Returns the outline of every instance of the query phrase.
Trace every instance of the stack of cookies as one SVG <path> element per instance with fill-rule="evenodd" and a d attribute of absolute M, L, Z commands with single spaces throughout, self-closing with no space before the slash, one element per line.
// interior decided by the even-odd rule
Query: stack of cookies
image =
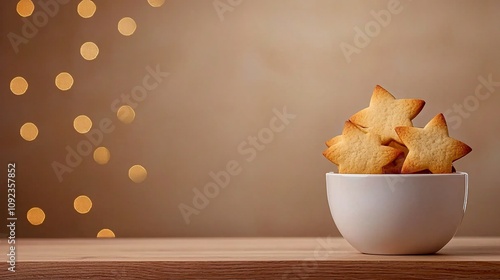
<path fill-rule="evenodd" d="M 453 162 L 461 158 L 470 152 L 471 148 L 463 142 L 449 137 L 447 125 L 443 114 L 438 114 L 423 128 L 413 127 L 412 121 L 424 107 L 425 101 L 417 99 L 397 99 L 382 87 L 377 85 L 374 90 L 368 107 L 356 113 L 345 122 L 342 134 L 325 141 L 328 148 L 322 154 L 339 167 L 339 173 L 352 174 L 370 174 L 449 173 L 454 172 Z"/>

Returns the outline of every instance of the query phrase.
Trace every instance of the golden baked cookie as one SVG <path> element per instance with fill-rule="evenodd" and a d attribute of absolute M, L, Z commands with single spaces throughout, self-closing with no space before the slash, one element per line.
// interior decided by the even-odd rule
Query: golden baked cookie
<path fill-rule="evenodd" d="M 377 85 L 374 90 L 368 107 L 351 116 L 349 120 L 355 124 L 361 127 L 368 132 L 375 134 L 380 135 L 382 144 L 388 144 L 391 140 L 401 143 L 401 141 L 395 131 L 394 128 L 398 126 L 413 126 L 411 121 L 415 118 L 425 105 L 425 101 L 417 99 L 397 99 L 381 86 Z"/>
<path fill-rule="evenodd" d="M 355 125 L 349 121 L 346 121 L 341 135 L 333 138 L 332 145 L 323 152 L 324 156 L 339 167 L 339 173 L 360 174 L 382 174 L 384 166 L 395 160 L 403 151 L 387 146 L 383 146 L 379 136 L 370 132 L 366 133 L 361 130 Z"/>
<path fill-rule="evenodd" d="M 443 114 L 438 114 L 423 128 L 410 127 L 404 126 L 396 127 L 395 130 L 405 146 L 409 148 L 409 152 L 402 167 L 401 173 L 415 173 L 427 169 L 433 173 L 451 173 L 453 168 L 452 163 L 456 160 L 461 158 L 473 150 L 469 146 L 462 142 L 449 137 L 448 130 L 445 118 Z"/>
<path fill-rule="evenodd" d="M 389 146 L 397 149 L 403 152 L 394 160 L 394 161 L 383 167 L 383 173 L 386 174 L 400 174 L 404 162 L 409 150 L 408 149 L 407 147 L 395 141 L 391 141 L 388 145 Z"/>
<path fill-rule="evenodd" d="M 336 136 L 330 139 L 325 142 L 326 146 L 329 147 L 333 145 L 338 142 L 341 138 L 341 135 L 337 135 L 339 136 Z"/>

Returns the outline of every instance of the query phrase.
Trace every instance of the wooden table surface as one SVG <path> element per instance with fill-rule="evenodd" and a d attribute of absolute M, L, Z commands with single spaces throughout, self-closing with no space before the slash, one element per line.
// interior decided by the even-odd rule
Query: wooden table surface
<path fill-rule="evenodd" d="M 1 266 L 0 279 L 409 279 L 500 279 L 500 238 L 455 238 L 436 255 L 398 256 L 367 255 L 356 252 L 343 238 L 320 237 L 318 238 L 218 238 L 98 239 L 16 239 L 16 272 L 10 272 L 5 261 Z M 1 247 L 4 259 L 8 250 L 6 242 L 2 240 Z"/>

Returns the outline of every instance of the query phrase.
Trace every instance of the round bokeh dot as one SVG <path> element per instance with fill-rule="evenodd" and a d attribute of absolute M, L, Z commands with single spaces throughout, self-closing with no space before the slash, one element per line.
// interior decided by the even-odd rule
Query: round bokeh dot
<path fill-rule="evenodd" d="M 10 83 L 10 89 L 12 93 L 16 95 L 20 95 L 24 94 L 27 91 L 28 87 L 28 83 L 25 78 L 19 76 L 14 78 L 13 78 Z"/>
<path fill-rule="evenodd" d="M 77 11 L 79 15 L 83 18 L 89 18 L 93 16 L 96 11 L 96 6 L 94 2 L 90 0 L 83 0 L 78 4 L 77 9 Z"/>
<path fill-rule="evenodd" d="M 143 166 L 139 165 L 135 165 L 130 168 L 128 173 L 129 177 L 132 181 L 136 183 L 140 183 L 144 181 L 147 177 L 147 171 Z"/>
<path fill-rule="evenodd" d="M 37 207 L 32 207 L 34 208 L 29 209 L 27 213 L 27 220 L 33 225 L 39 225 L 43 223 L 45 219 L 45 214 L 43 210 L 41 208 Z"/>
<path fill-rule="evenodd" d="M 165 0 L 147 0 L 150 6 L 151 5 L 153 7 L 161 7 L 165 2 Z"/>
<path fill-rule="evenodd" d="M 81 46 L 80 51 L 80 53 L 82 57 L 86 60 L 93 60 L 97 57 L 99 53 L 99 49 L 97 45 L 93 42 L 86 42 Z"/>
<path fill-rule="evenodd" d="M 115 236 L 114 232 L 112 230 L 108 229 L 104 228 L 106 229 L 101 229 L 97 234 L 97 238 L 114 238 Z"/>
<path fill-rule="evenodd" d="M 137 27 L 136 23 L 132 18 L 128 17 L 123 17 L 118 23 L 118 30 L 121 34 L 125 36 L 129 36 L 132 35 L 135 31 Z"/>
<path fill-rule="evenodd" d="M 23 124 L 20 129 L 20 134 L 23 139 L 27 141 L 32 141 L 36 139 L 38 135 L 39 132 L 37 127 L 34 123 L 28 122 L 24 124 Z"/>
<path fill-rule="evenodd" d="M 92 122 L 90 118 L 88 116 L 84 115 L 78 115 L 74 120 L 73 124 L 74 128 L 77 132 L 82 134 L 86 133 L 90 130 L 92 126 Z"/>
<path fill-rule="evenodd" d="M 93 154 L 94 161 L 99 164 L 103 165 L 108 163 L 110 159 L 110 151 L 105 147 L 97 147 Z"/>
<path fill-rule="evenodd" d="M 59 89 L 63 91 L 67 91 L 73 86 L 74 80 L 70 73 L 64 72 L 62 72 L 56 76 L 55 80 L 55 84 L 57 87 Z"/>
<path fill-rule="evenodd" d="M 85 214 L 89 212 L 92 207 L 92 203 L 91 199 L 87 196 L 83 195 L 81 195 L 74 199 L 74 208 L 77 212 L 81 214 Z"/>
<path fill-rule="evenodd" d="M 117 118 L 122 122 L 126 124 L 130 124 L 135 118 L 135 112 L 132 107 L 128 106 L 129 105 L 124 105 L 119 108 L 117 112 Z"/>
<path fill-rule="evenodd" d="M 32 1 L 30 0 L 20 0 L 17 4 L 16 9 L 17 13 L 22 17 L 27 17 L 31 16 L 33 12 L 35 7 Z"/>

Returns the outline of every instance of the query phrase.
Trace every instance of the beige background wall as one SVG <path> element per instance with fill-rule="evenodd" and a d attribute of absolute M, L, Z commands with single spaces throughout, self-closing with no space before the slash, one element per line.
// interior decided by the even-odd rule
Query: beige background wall
<path fill-rule="evenodd" d="M 373 87 L 379 83 L 399 98 L 421 98 L 428 103 L 414 123 L 421 127 L 437 113 L 449 110 L 450 135 L 473 146 L 473 152 L 455 165 L 457 169 L 470 173 L 470 197 L 468 211 L 459 231 L 459 235 L 500 235 L 500 181 L 498 174 L 500 163 L 500 84 L 500 1 L 401 1 L 399 6 L 392 6 L 391 20 L 375 26 L 373 13 L 388 9 L 388 1 L 309 1 L 219 0 L 219 14 L 212 1 L 167 1 L 160 8 L 152 8 L 147 1 L 95 1 L 97 10 L 93 17 L 85 19 L 77 14 L 77 1 L 59 5 L 59 11 L 15 52 L 7 36 L 11 32 L 21 35 L 24 22 L 16 12 L 17 1 L 0 1 L 1 68 L 0 83 L 0 155 L 2 171 L 11 160 L 17 163 L 17 193 L 18 236 L 73 237 L 94 237 L 101 228 L 109 228 L 119 237 L 144 236 L 315 236 L 338 235 L 327 206 L 324 174 L 336 168 L 321 155 L 325 140 L 340 133 L 344 121 L 353 113 L 367 106 Z M 107 165 L 98 165 L 89 155 L 59 182 L 52 166 L 54 161 L 65 163 L 66 147 L 74 148 L 87 137 L 73 130 L 73 119 L 81 113 L 89 116 L 95 124 L 108 117 L 116 129 L 105 134 L 99 145 L 110 149 L 111 159 Z M 133 88 L 141 85 L 149 67 L 171 73 L 136 104 L 136 119 L 129 125 L 120 123 L 110 105 L 123 94 L 130 95 Z M 180 203 L 192 206 L 193 188 L 201 189 L 213 180 L 208 173 L 225 170 L 228 163 L 239 164 L 228 185 L 186 224 L 179 210 Z M 267 132 L 275 111 L 284 109 L 296 116 L 252 157 L 248 137 Z M 473 97 L 481 76 L 497 82 L 488 98 L 479 101 Z M 100 51 L 97 59 L 88 62 L 80 56 L 79 47 L 86 41 L 97 43 Z M 62 92 L 54 84 L 55 75 L 63 71 L 71 73 L 75 81 L 70 91 Z M 37 139 L 29 143 L 20 137 L 19 128 L 26 122 L 34 122 L 40 131 Z M 128 168 L 139 163 L 147 169 L 148 178 L 140 184 L 133 183 L 127 176 Z M 78 214 L 73 208 L 73 199 L 82 194 L 90 197 L 94 205 L 88 214 Z M 30 83 L 27 92 L 19 97 L 10 92 L 9 83 L 15 76 L 23 76 Z M 118 20 L 128 16 L 135 20 L 138 28 L 132 36 L 122 36 L 117 29 Z M 40 207 L 47 214 L 44 223 L 36 227 L 27 222 L 26 213 L 31 207 Z M 364 30 L 367 23 L 373 34 L 365 44 L 355 44 L 356 26 Z M 347 59 L 340 47 L 343 42 L 359 49 Z M 466 102 L 462 116 L 453 109 Z M 34 0 L 36 13 L 41 10 L 38 0 Z"/>

